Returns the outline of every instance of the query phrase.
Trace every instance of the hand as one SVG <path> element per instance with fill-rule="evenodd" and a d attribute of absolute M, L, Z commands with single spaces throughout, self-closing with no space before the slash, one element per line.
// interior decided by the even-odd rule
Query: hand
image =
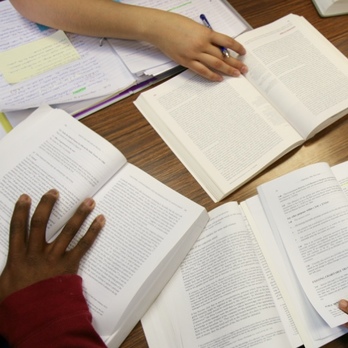
<path fill-rule="evenodd" d="M 247 72 L 247 67 L 238 59 L 231 57 L 228 58 L 224 57 L 220 49 L 221 46 L 232 50 L 243 56 L 246 52 L 243 46 L 230 37 L 216 32 L 190 19 L 180 15 L 168 12 L 165 12 L 161 15 L 154 17 L 151 26 L 153 32 L 150 33 L 148 40 L 174 61 L 183 66 L 188 68 L 206 78 L 213 81 L 221 81 L 223 78 L 221 74 L 236 76 Z"/>
<path fill-rule="evenodd" d="M 348 301 L 346 300 L 340 300 L 339 303 L 339 309 L 340 309 L 346 313 L 347 315 L 348 313 Z M 348 321 L 346 324 L 343 325 L 348 328 Z"/>
<path fill-rule="evenodd" d="M 12 293 L 42 280 L 65 274 L 76 274 L 79 267 L 80 260 L 92 245 L 105 223 L 105 219 L 103 215 L 99 215 L 92 223 L 85 235 L 81 238 L 75 247 L 69 251 L 66 250 L 69 244 L 89 214 L 95 208 L 95 203 L 92 198 L 87 198 L 79 207 L 72 217 L 67 223 L 57 238 L 51 243 L 47 243 L 45 237 L 47 225 L 53 207 L 59 197 L 59 193 L 55 190 L 51 190 L 43 195 L 32 217 L 28 234 L 29 215 L 31 200 L 29 196 L 25 194 L 21 195 L 15 206 L 10 225 L 9 247 L 9 251 L 6 265 L 0 277 L 0 302 Z"/>

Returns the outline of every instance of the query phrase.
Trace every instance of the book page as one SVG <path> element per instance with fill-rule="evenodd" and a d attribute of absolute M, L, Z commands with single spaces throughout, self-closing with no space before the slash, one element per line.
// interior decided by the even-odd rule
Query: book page
<path fill-rule="evenodd" d="M 331 167 L 331 169 L 334 174 L 347 198 L 348 200 L 348 161 L 346 161 Z"/>
<path fill-rule="evenodd" d="M 302 17 L 294 15 L 288 15 L 268 25 L 245 33 L 239 36 L 238 40 L 246 47 L 247 54 L 241 58 L 250 69 L 246 75 L 247 79 L 262 92 L 304 138 L 308 138 L 347 113 L 348 107 L 348 62 L 346 57 Z"/>
<path fill-rule="evenodd" d="M 112 346 L 119 346 L 139 320 L 173 274 L 203 229 L 208 219 L 208 215 L 204 208 L 169 188 L 136 167 L 128 163 L 94 196 L 96 203 L 96 208 L 88 218 L 84 226 L 89 225 L 96 215 L 103 213 L 106 218 L 106 224 L 97 240 L 81 263 L 79 273 L 84 278 L 84 288 L 96 329 L 107 342 L 114 332 L 115 336 Z M 83 228 L 81 234 L 85 233 Z"/>
<path fill-rule="evenodd" d="M 0 141 L 0 150 L 2 154 L 2 163 L 0 167 L 0 225 L 2 232 L 0 236 L 0 269 L 2 269 L 8 250 L 8 228 L 15 203 L 22 193 L 29 194 L 32 200 L 32 207 L 36 207 L 42 195 L 47 191 L 54 188 L 60 191 L 60 197 L 52 212 L 47 231 L 47 239 L 51 238 L 73 213 L 82 200 L 89 196 L 93 196 L 108 179 L 127 162 L 125 158 L 115 147 L 88 128 L 61 110 L 54 110 L 47 106 L 38 109 Z"/>
<path fill-rule="evenodd" d="M 291 347 L 285 334 L 258 259 L 257 253 L 254 249 L 255 241 L 245 222 L 244 217 L 237 203 L 228 203 L 209 212 L 210 220 L 207 226 L 185 259 L 179 269 L 141 321 L 150 347 L 217 348 L 227 347 L 232 348 L 249 346 L 254 348 Z"/>
<path fill-rule="evenodd" d="M 264 250 L 263 245 L 260 246 L 259 234 L 257 230 L 258 225 L 255 224 L 255 218 L 259 222 L 260 218 L 259 210 L 263 211 L 259 201 L 257 196 L 248 199 L 246 202 L 241 202 L 240 206 L 244 213 L 248 224 L 257 242 L 255 245 L 255 250 L 258 251 L 258 257 L 260 261 L 260 264 L 264 273 L 270 290 L 272 295 L 285 331 L 292 347 L 300 347 L 303 343 L 300 337 L 295 324 L 293 320 L 286 304 L 283 298 L 277 283 L 276 284 L 275 278 L 268 264 L 268 255 Z M 267 229 L 267 224 L 262 225 L 262 233 L 266 227 Z M 271 243 L 269 250 L 274 251 L 273 244 Z M 262 217 L 265 217 L 264 213 Z"/>
<path fill-rule="evenodd" d="M 328 165 L 323 163 L 318 163 L 297 170 L 260 186 L 258 190 L 261 201 L 272 228 L 280 237 L 299 281 L 308 298 L 316 310 L 331 328 L 347 322 L 348 316 L 338 309 L 337 302 L 347 296 L 348 280 L 348 255 L 347 251 L 348 239 L 348 200 Z"/>
<path fill-rule="evenodd" d="M 286 250 L 278 234 L 272 230 L 261 204 L 260 200 L 257 195 L 241 203 L 241 204 L 267 264 L 265 267 L 270 285 L 284 328 L 294 345 L 298 347 L 303 343 L 307 348 L 317 348 L 348 332 L 344 327 L 330 328 L 328 324 L 324 321 L 308 300 L 297 278 L 287 254 Z"/>
<path fill-rule="evenodd" d="M 225 78 L 224 82 L 213 83 L 188 71 L 181 74 L 155 88 L 141 94 L 135 104 L 168 145 L 207 192 L 216 201 L 221 199 L 229 192 L 237 188 L 277 158 L 302 142 L 301 138 L 281 116 L 244 77 L 236 78 Z"/>

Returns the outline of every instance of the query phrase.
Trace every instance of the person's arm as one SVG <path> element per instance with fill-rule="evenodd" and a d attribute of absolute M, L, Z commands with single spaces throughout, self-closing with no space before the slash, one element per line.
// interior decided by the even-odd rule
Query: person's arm
<path fill-rule="evenodd" d="M 89 249 L 94 242 L 105 223 L 105 218 L 101 215 L 95 218 L 86 233 L 70 251 L 66 249 L 95 205 L 94 199 L 88 198 L 83 202 L 55 240 L 51 244 L 46 242 L 45 235 L 47 224 L 54 205 L 58 198 L 58 191 L 50 190 L 41 199 L 30 221 L 29 216 L 31 202 L 30 197 L 24 194 L 20 197 L 15 206 L 10 225 L 9 250 L 6 265 L 0 277 L 0 335 L 4 337 L 11 347 L 34 347 L 45 346 L 49 347 L 78 346 L 89 348 L 105 347 L 104 343 L 92 326 L 92 318 L 82 291 L 82 279 L 76 275 L 81 259 Z"/>
<path fill-rule="evenodd" d="M 0 336 L 4 336 L 10 347 L 25 348 L 50 347 L 50 348 L 71 347 L 98 348 L 106 348 L 106 346 L 92 325 L 92 317 L 82 291 L 82 280 L 80 276 L 67 274 L 47 279 L 34 284 L 13 293 L 0 303 Z"/>
<path fill-rule="evenodd" d="M 211 30 L 200 24 L 190 19 L 175 13 L 149 8 L 123 4 L 110 0 L 35 0 L 31 1 L 23 0 L 10 0 L 14 7 L 25 17 L 32 21 L 69 32 L 85 35 L 101 37 L 139 40 L 146 41 L 154 45 L 175 62 L 213 81 L 222 81 L 222 74 L 236 76 L 247 71 L 246 66 L 240 61 L 232 57 L 224 58 L 219 47 L 223 46 L 232 50 L 241 55 L 245 54 L 245 48 L 232 38 Z"/>

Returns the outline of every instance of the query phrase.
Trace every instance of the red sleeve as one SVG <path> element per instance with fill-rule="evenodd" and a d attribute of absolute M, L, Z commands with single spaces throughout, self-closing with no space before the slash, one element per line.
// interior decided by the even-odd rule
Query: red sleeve
<path fill-rule="evenodd" d="M 11 347 L 22 348 L 27 348 L 48 347 L 52 348 L 59 347 L 77 347 L 92 348 L 107 347 L 92 326 L 92 318 L 82 291 L 82 279 L 77 275 L 64 275 L 39 282 L 12 294 L 5 299 L 0 305 L 0 335 L 6 339 Z"/>

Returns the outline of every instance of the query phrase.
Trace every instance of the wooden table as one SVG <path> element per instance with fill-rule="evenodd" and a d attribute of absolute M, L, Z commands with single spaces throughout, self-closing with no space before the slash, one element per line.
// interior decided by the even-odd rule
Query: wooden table
<path fill-rule="evenodd" d="M 218 206 L 210 198 L 139 112 L 132 103 L 138 97 L 138 93 L 83 119 L 82 122 L 104 137 L 117 147 L 126 156 L 129 161 L 170 187 L 210 210 Z M 256 194 L 256 187 L 261 184 L 297 168 L 319 161 L 326 161 L 332 165 L 348 160 L 348 118 L 347 116 L 320 133 L 301 147 L 294 150 L 267 169 L 250 182 L 231 195 L 221 203 L 229 201 L 242 201 Z M 287 14 L 291 13 L 302 15 L 308 20 L 341 51 L 348 57 L 348 16 L 321 18 L 318 14 L 310 0 L 229 0 L 238 12 L 255 28 L 273 21 Z M 122 348 L 131 347 L 148 347 L 140 322 L 123 343 Z M 348 347 L 348 335 L 347 335 L 325 346 L 327 348 Z"/>

